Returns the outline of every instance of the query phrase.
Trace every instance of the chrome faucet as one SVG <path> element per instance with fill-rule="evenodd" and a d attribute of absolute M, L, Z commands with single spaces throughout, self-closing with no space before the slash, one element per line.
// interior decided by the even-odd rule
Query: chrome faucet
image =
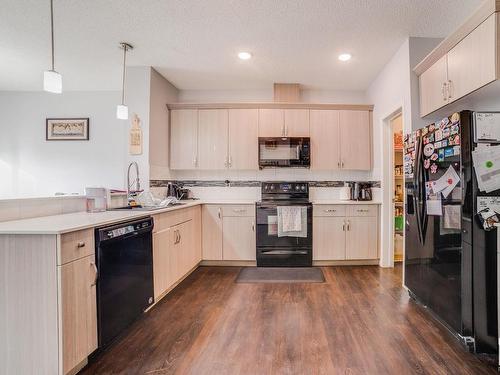
<path fill-rule="evenodd" d="M 140 190 L 140 186 L 139 169 L 137 162 L 131 162 L 128 167 L 127 174 L 127 199 L 128 201 L 131 197 L 131 187 L 134 183 L 136 184 L 135 191 L 139 191 Z M 136 173 L 136 177 L 134 181 L 130 182 L 130 177 L 131 167 L 134 166 L 135 168 Z"/>

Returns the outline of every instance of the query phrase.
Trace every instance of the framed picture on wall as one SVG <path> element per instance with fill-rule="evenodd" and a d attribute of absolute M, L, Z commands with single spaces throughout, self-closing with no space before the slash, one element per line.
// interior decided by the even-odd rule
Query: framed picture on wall
<path fill-rule="evenodd" d="M 89 118 L 46 118 L 46 141 L 61 140 L 89 140 Z"/>

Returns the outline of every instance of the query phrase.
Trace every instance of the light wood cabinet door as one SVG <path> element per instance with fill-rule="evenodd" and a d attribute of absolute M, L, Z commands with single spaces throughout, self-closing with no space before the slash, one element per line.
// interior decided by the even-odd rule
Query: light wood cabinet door
<path fill-rule="evenodd" d="M 339 113 L 340 141 L 341 156 L 340 165 L 342 169 L 351 170 L 371 170 L 371 113 L 368 111 L 342 110 Z"/>
<path fill-rule="evenodd" d="M 61 290 L 62 335 L 63 371 L 65 374 L 76 366 L 97 348 L 97 319 L 96 296 L 96 288 L 95 283 L 97 279 L 94 254 L 60 266 Z"/>
<path fill-rule="evenodd" d="M 346 232 L 345 217 L 328 217 L 315 217 L 313 221 L 313 260 L 346 260 Z"/>
<path fill-rule="evenodd" d="M 285 135 L 284 109 L 259 109 L 259 137 L 281 137 L 285 136 Z"/>
<path fill-rule="evenodd" d="M 311 169 L 320 170 L 340 169 L 340 148 L 339 111 L 335 110 L 310 110 L 310 131 L 311 153 Z"/>
<path fill-rule="evenodd" d="M 496 76 L 496 13 L 492 15 L 449 51 L 447 58 L 448 78 L 448 96 L 450 103 L 495 80 Z"/>
<path fill-rule="evenodd" d="M 170 264 L 170 248 L 169 250 L 171 239 L 170 228 L 169 228 L 153 233 L 153 265 L 154 287 L 154 296 L 156 301 L 161 295 L 165 293 L 171 284 L 169 280 Z"/>
<path fill-rule="evenodd" d="M 259 116 L 258 109 L 229 109 L 229 116 L 228 125 L 229 133 L 229 168 L 239 170 L 258 170 L 258 138 Z"/>
<path fill-rule="evenodd" d="M 184 277 L 196 264 L 196 251 L 194 245 L 194 220 L 189 220 L 176 226 L 178 233 L 178 244 L 177 251 L 179 252 L 178 256 L 179 262 L 179 278 Z"/>
<path fill-rule="evenodd" d="M 170 139 L 170 169 L 182 170 L 197 169 L 198 155 L 198 110 L 171 110 Z"/>
<path fill-rule="evenodd" d="M 309 109 L 284 109 L 285 136 L 290 137 L 310 137 Z"/>
<path fill-rule="evenodd" d="M 440 108 L 448 103 L 448 97 L 446 87 L 448 79 L 447 70 L 447 55 L 445 55 L 430 67 L 430 68 L 420 75 L 419 80 L 420 102 L 420 109 L 422 117 Z"/>
<path fill-rule="evenodd" d="M 377 217 L 346 217 L 346 259 L 350 260 L 365 259 L 378 259 L 377 222 Z"/>
<path fill-rule="evenodd" d="M 222 260 L 222 207 L 215 205 L 203 205 L 202 210 L 202 258 L 205 260 Z"/>
<path fill-rule="evenodd" d="M 199 160 L 198 165 L 200 169 L 211 170 L 221 170 L 227 168 L 228 154 L 228 110 L 224 109 L 209 109 L 207 110 L 199 110 L 199 131 L 198 150 Z"/>
<path fill-rule="evenodd" d="M 223 260 L 256 260 L 256 245 L 255 222 L 254 217 L 230 216 L 232 217 L 223 217 Z"/>

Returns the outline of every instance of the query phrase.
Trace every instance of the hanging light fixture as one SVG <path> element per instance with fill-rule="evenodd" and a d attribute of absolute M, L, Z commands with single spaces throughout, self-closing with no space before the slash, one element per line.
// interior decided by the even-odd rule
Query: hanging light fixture
<path fill-rule="evenodd" d="M 122 97 L 121 104 L 118 105 L 116 114 L 118 119 L 127 120 L 128 118 L 128 107 L 125 105 L 124 100 L 125 87 L 126 71 L 126 56 L 127 50 L 132 50 L 133 46 L 130 44 L 125 42 L 121 42 L 119 47 L 123 49 L 123 64 L 122 87 Z"/>
<path fill-rule="evenodd" d="M 44 81 L 43 85 L 44 91 L 55 93 L 62 93 L 62 78 L 61 74 L 55 71 L 54 66 L 54 28 L 53 5 L 53 0 L 50 0 L 51 29 L 51 70 L 44 71 Z"/>

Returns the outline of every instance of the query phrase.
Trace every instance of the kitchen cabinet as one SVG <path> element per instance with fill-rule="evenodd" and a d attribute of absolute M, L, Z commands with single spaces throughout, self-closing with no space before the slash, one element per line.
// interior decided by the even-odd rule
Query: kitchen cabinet
<path fill-rule="evenodd" d="M 453 102 L 491 82 L 498 78 L 497 65 L 499 50 L 497 43 L 497 35 L 498 31 L 497 24 L 499 15 L 495 12 L 451 47 L 431 65 L 419 74 L 420 110 L 423 117 L 448 104 Z M 422 69 L 417 66 L 416 70 Z"/>
<path fill-rule="evenodd" d="M 256 260 L 256 245 L 255 224 L 254 217 L 242 217 L 235 216 L 231 217 L 223 217 L 223 260 Z"/>
<path fill-rule="evenodd" d="M 177 170 L 183 170 L 196 169 L 198 165 L 198 110 L 194 109 L 180 109 L 171 111 L 170 138 L 170 169 Z"/>
<path fill-rule="evenodd" d="M 210 260 L 251 261 L 256 259 L 255 224 L 255 205 L 204 205 L 203 210 L 203 221 L 202 225 L 203 241 L 203 260 Z"/>
<path fill-rule="evenodd" d="M 170 264 L 171 252 L 170 245 L 172 241 L 171 238 L 171 228 L 165 228 L 153 234 L 153 265 L 154 287 L 154 297 L 156 302 L 168 289 L 172 284 L 172 280 Z"/>
<path fill-rule="evenodd" d="M 309 137 L 309 109 L 259 109 L 259 137 Z"/>
<path fill-rule="evenodd" d="M 284 109 L 284 129 L 286 137 L 310 137 L 310 124 L 309 120 L 310 112 L 308 109 Z"/>
<path fill-rule="evenodd" d="M 259 137 L 280 137 L 285 136 L 285 115 L 283 109 L 259 109 L 259 118 L 258 131 Z"/>
<path fill-rule="evenodd" d="M 228 168 L 228 110 L 222 109 L 209 109 L 205 110 L 199 110 L 198 137 L 198 165 L 199 169 L 212 170 L 219 170 Z"/>
<path fill-rule="evenodd" d="M 331 170 L 340 169 L 340 144 L 339 111 L 335 110 L 310 110 L 310 131 L 311 153 L 311 169 L 318 170 Z"/>
<path fill-rule="evenodd" d="M 371 113 L 368 111 L 346 110 L 339 111 L 339 118 L 340 136 L 339 140 L 340 144 L 340 165 L 341 169 L 352 170 L 371 170 Z"/>
<path fill-rule="evenodd" d="M 378 206 L 365 204 L 353 205 L 336 205 L 314 204 L 313 209 L 313 260 L 318 261 L 349 260 L 374 260 L 378 259 Z"/>
<path fill-rule="evenodd" d="M 61 292 L 62 330 L 62 350 L 63 374 L 67 373 L 87 358 L 87 356 L 97 348 L 97 318 L 96 293 L 97 269 L 95 265 L 95 256 L 91 255 L 60 266 Z"/>
<path fill-rule="evenodd" d="M 496 16 L 493 14 L 449 51 L 447 55 L 448 81 L 447 86 L 448 99 L 450 102 L 456 100 L 494 80 L 496 76 Z"/>
<path fill-rule="evenodd" d="M 447 70 L 447 55 L 445 55 L 419 77 L 420 91 L 420 107 L 422 115 L 430 113 L 447 104 L 449 99 L 445 89 L 448 81 Z"/>
<path fill-rule="evenodd" d="M 342 260 L 346 259 L 346 250 L 345 246 L 346 242 L 345 225 L 345 217 L 322 217 L 318 216 L 313 218 L 313 256 L 314 260 Z"/>
<path fill-rule="evenodd" d="M 217 205 L 203 205 L 202 210 L 202 251 L 204 260 L 222 260 L 222 207 Z"/>
<path fill-rule="evenodd" d="M 229 141 L 228 146 L 229 151 L 228 166 L 230 169 L 241 170 L 258 170 L 258 139 L 259 117 L 259 113 L 258 109 L 229 109 L 228 126 Z"/>
<path fill-rule="evenodd" d="M 153 234 L 153 264 L 154 290 L 155 302 L 158 302 L 159 299 L 198 264 L 201 260 L 201 211 L 199 206 L 160 214 L 154 216 L 155 226 L 155 230 Z"/>
<path fill-rule="evenodd" d="M 377 259 L 377 217 L 346 217 L 346 259 L 350 260 L 367 259 Z"/>

